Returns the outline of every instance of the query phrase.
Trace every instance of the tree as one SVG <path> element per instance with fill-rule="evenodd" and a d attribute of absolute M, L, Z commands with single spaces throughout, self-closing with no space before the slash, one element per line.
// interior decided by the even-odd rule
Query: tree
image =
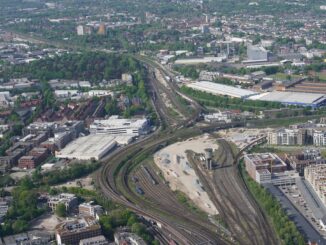
<path fill-rule="evenodd" d="M 57 216 L 62 217 L 66 217 L 67 214 L 66 207 L 63 203 L 59 203 L 56 208 L 55 212 Z"/>
<path fill-rule="evenodd" d="M 132 232 L 135 233 L 140 236 L 144 235 L 146 232 L 146 228 L 143 224 L 139 223 L 134 223 L 131 227 Z"/>
<path fill-rule="evenodd" d="M 23 220 L 16 220 L 12 225 L 13 230 L 15 233 L 19 233 L 23 231 L 27 230 L 28 226 L 27 222 Z"/>

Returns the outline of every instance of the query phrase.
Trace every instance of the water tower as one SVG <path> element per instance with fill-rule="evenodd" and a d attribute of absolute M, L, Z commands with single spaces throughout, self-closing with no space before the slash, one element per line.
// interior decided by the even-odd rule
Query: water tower
<path fill-rule="evenodd" d="M 213 166 L 212 167 L 213 163 L 212 165 L 213 152 L 212 148 L 206 148 L 205 150 L 205 154 L 206 166 L 208 170 L 212 170 Z"/>

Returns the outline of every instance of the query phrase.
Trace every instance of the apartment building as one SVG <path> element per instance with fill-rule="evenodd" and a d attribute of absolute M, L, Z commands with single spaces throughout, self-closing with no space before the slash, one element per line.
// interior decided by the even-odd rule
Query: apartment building
<path fill-rule="evenodd" d="M 305 168 L 304 172 L 304 176 L 305 178 L 310 184 L 321 200 L 324 205 L 326 206 L 326 165 L 322 164 L 324 165 L 312 165 Z"/>

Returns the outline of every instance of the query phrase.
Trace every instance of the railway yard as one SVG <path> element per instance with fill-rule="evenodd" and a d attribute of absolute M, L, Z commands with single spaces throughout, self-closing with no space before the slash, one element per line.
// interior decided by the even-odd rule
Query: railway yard
<path fill-rule="evenodd" d="M 194 210 L 184 206 L 178 199 L 176 194 L 170 188 L 165 180 L 158 173 L 157 167 L 153 166 L 153 155 L 160 150 L 171 144 L 199 136 L 205 133 L 236 126 L 236 124 L 227 124 L 210 126 L 206 125 L 196 126 L 196 121 L 203 108 L 194 101 L 185 98 L 188 104 L 180 103 L 178 89 L 170 82 L 163 83 L 157 80 L 158 71 L 162 73 L 160 79 L 172 74 L 164 70 L 157 64 L 142 57 L 136 57 L 146 64 L 149 71 L 149 78 L 148 89 L 152 95 L 152 102 L 159 118 L 160 128 L 150 135 L 143 139 L 118 150 L 106 157 L 104 166 L 98 173 L 97 183 L 104 196 L 128 208 L 153 223 L 154 229 L 161 234 L 157 237 L 164 245 L 173 241 L 180 244 L 278 244 L 276 236 L 262 211 L 248 192 L 244 183 L 238 174 L 236 166 L 239 156 L 227 141 L 218 141 L 218 150 L 220 167 L 216 168 L 213 172 L 204 170 L 196 157 L 192 158 L 189 151 L 187 157 L 200 180 L 203 187 L 219 214 L 215 218 L 203 214 L 202 210 Z M 179 114 L 179 116 L 171 115 L 171 108 Z"/>

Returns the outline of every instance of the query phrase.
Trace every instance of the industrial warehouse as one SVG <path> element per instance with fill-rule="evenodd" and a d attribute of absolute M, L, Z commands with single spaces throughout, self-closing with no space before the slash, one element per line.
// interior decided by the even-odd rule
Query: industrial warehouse
<path fill-rule="evenodd" d="M 308 106 L 314 108 L 316 108 L 325 105 L 326 99 L 326 98 L 325 94 L 310 93 L 292 92 L 286 92 L 272 91 L 274 92 L 270 92 L 252 96 L 247 99 L 253 100 L 257 100 L 275 102 L 279 102 L 286 105 L 302 106 L 306 107 Z"/>
<path fill-rule="evenodd" d="M 56 157 L 59 158 L 69 159 L 88 160 L 92 159 L 99 160 L 117 145 L 116 137 L 105 135 L 87 135 L 89 136 L 81 137 L 67 145 L 65 148 L 58 152 L 56 152 Z"/>
<path fill-rule="evenodd" d="M 223 95 L 232 97 L 237 98 L 241 98 L 243 99 L 253 95 L 258 94 L 257 93 L 250 90 L 243 89 L 231 86 L 216 83 L 212 82 L 202 81 L 201 82 L 197 82 L 189 84 L 187 86 L 196 90 L 199 90 L 204 92 L 211 93 L 217 95 Z"/>
<path fill-rule="evenodd" d="M 212 82 L 202 81 L 188 84 L 187 86 L 193 89 L 209 93 L 216 95 L 233 97 L 234 98 L 239 98 L 249 100 L 257 100 L 262 101 L 277 102 L 281 103 L 285 105 L 291 105 L 296 106 L 317 108 L 326 105 L 326 94 L 318 93 L 301 92 L 283 91 L 275 91 L 262 93 L 258 93 L 247 89 L 238 88 L 233 86 L 219 84 Z"/>

